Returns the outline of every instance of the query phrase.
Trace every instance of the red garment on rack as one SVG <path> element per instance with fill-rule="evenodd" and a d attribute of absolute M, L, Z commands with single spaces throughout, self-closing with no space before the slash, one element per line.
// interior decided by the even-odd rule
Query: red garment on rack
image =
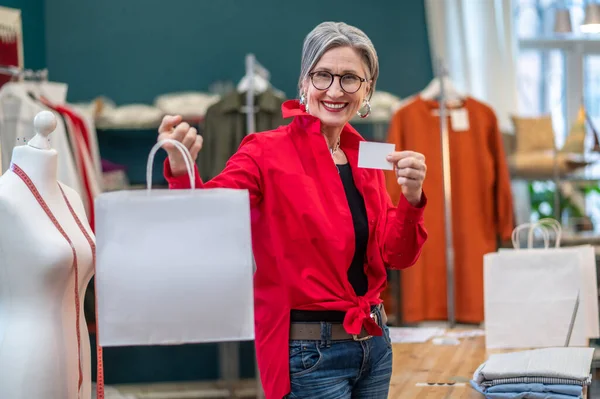
<path fill-rule="evenodd" d="M 14 39 L 8 40 L 4 40 L 0 37 L 0 65 L 5 66 L 12 66 L 19 67 L 19 56 L 18 39 L 15 34 Z M 13 77 L 0 73 L 0 87 L 11 80 Z"/>
<path fill-rule="evenodd" d="M 253 248 L 257 268 L 254 278 L 256 348 L 260 374 L 267 399 L 281 399 L 290 392 L 289 359 L 290 310 L 333 310 L 346 312 L 343 326 L 349 334 L 358 334 L 363 327 L 372 335 L 381 336 L 381 329 L 370 317 L 370 306 L 381 304 L 380 295 L 387 283 L 386 267 L 402 269 L 414 264 L 427 237 L 422 217 L 426 201 L 425 196 L 421 207 L 412 207 L 403 196 L 397 207 L 393 206 L 386 191 L 383 173 L 379 170 L 357 168 L 359 143 L 365 140 L 348 123 L 342 131 L 340 147 L 347 156 L 357 188 L 364 199 L 368 217 L 369 235 L 365 268 L 368 279 L 368 293 L 364 296 L 357 296 L 348 279 L 347 271 L 354 254 L 355 237 L 352 219 L 342 182 L 320 128 L 320 120 L 306 113 L 296 100 L 290 100 L 282 105 L 284 118 L 295 117 L 290 124 L 274 130 L 246 136 L 221 173 L 206 183 L 201 182 L 196 168 L 196 186 L 204 188 L 229 188 L 248 189 L 250 198 Z M 165 175 L 171 188 L 190 188 L 189 176 L 172 177 L 168 160 L 165 164 Z"/>
<path fill-rule="evenodd" d="M 88 215 L 89 223 L 93 232 L 95 228 L 94 198 L 100 193 L 95 183 L 96 177 L 92 159 L 89 132 L 82 118 L 67 106 L 51 104 L 47 99 L 42 98 L 41 101 L 46 105 L 62 115 L 68 123 L 67 130 L 71 140 L 73 149 L 84 191 L 84 196 L 81 197 L 84 204 Z"/>
<path fill-rule="evenodd" d="M 484 318 L 483 293 L 483 254 L 496 251 L 498 238 L 508 240 L 511 236 L 513 225 L 513 209 L 510 179 L 502 139 L 495 114 L 490 107 L 468 96 L 464 101 L 464 108 L 468 111 L 469 127 L 467 131 L 453 131 L 450 116 L 448 120 L 450 153 L 453 244 L 455 255 L 455 313 L 457 322 L 480 323 Z M 438 108 L 437 101 L 426 101 L 417 97 L 396 112 L 390 124 L 388 142 L 396 144 L 397 150 L 413 150 L 424 154 L 427 160 L 428 169 L 423 190 L 428 193 L 429 202 L 424 217 L 430 236 L 415 267 L 401 273 L 402 310 L 405 322 L 418 322 L 426 320 L 447 320 L 446 236 L 445 232 L 443 174 L 439 116 L 434 115 L 432 111 Z M 388 190 L 394 202 L 398 201 L 400 190 L 393 173 L 386 174 Z"/>

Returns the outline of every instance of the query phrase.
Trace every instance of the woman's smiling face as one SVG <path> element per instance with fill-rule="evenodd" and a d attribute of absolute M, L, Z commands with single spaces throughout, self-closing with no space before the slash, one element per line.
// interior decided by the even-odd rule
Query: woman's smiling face
<path fill-rule="evenodd" d="M 353 118 L 361 107 L 369 90 L 369 78 L 367 74 L 367 67 L 360 54 L 357 50 L 346 46 L 331 49 L 324 53 L 313 69 L 304 83 L 304 90 L 310 114 L 320 119 L 323 126 L 339 128 L 343 126 Z M 342 75 L 333 77 L 331 82 L 332 75 Z"/>

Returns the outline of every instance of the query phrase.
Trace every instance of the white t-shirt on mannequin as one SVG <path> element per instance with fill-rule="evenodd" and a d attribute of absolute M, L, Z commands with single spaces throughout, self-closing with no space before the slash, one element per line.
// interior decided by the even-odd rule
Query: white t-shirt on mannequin
<path fill-rule="evenodd" d="M 14 148 L 11 161 L 18 169 L 5 171 L 0 180 L 0 398 L 23 399 L 89 399 L 91 395 L 91 355 L 89 338 L 83 308 L 85 290 L 93 274 L 93 256 L 90 244 L 75 220 L 62 194 L 61 186 L 69 203 L 91 238 L 94 237 L 87 221 L 81 199 L 75 191 L 57 182 L 58 153 L 50 148 L 45 137 L 39 134 L 30 144 Z M 27 176 L 72 243 L 76 252 L 78 276 L 79 320 L 78 329 L 75 293 L 75 271 L 73 265 L 73 249 L 52 221 L 23 179 L 15 172 L 20 170 Z M 82 381 L 79 389 L 80 365 Z M 77 336 L 79 328 L 79 346 Z"/>

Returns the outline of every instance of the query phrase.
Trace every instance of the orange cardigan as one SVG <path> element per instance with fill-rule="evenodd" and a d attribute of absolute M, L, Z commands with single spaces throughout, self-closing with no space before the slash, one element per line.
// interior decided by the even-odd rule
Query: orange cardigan
<path fill-rule="evenodd" d="M 453 240 L 455 255 L 455 314 L 458 322 L 479 323 L 484 319 L 483 292 L 483 255 L 497 250 L 497 239 L 508 240 L 513 228 L 513 207 L 509 172 L 506 162 L 502 139 L 494 112 L 486 105 L 472 98 L 466 98 L 463 105 L 469 116 L 469 129 L 465 131 L 453 131 L 451 121 L 448 116 L 451 171 L 452 216 Z M 432 112 L 439 105 L 434 101 L 427 101 L 417 97 L 396 112 L 391 122 L 388 141 L 396 144 L 397 150 L 411 150 L 423 153 L 427 159 L 428 170 L 423 189 L 428 193 L 428 204 L 423 216 L 429 232 L 429 238 L 415 267 L 403 271 L 401 276 L 402 308 L 405 322 L 417 322 L 425 320 L 447 320 L 446 252 L 441 138 L 440 133 L 440 118 Z M 399 200 L 400 190 L 393 173 L 386 173 L 387 188 L 394 203 Z"/>

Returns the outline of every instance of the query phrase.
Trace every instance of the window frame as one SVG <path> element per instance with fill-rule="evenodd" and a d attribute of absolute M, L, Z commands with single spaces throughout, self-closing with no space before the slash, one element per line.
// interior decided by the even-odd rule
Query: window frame
<path fill-rule="evenodd" d="M 587 55 L 600 55 L 600 37 L 567 37 L 563 38 L 559 37 L 545 38 L 542 37 L 538 38 L 518 38 L 519 51 L 524 50 L 531 50 L 543 52 L 558 50 L 562 52 L 564 61 L 564 86 L 565 88 L 563 109 L 565 113 L 565 121 L 566 125 L 564 131 L 568 133 L 569 128 L 576 119 L 582 98 L 586 102 L 584 90 L 585 78 L 585 60 Z M 543 59 L 541 68 L 543 69 L 546 62 Z M 542 98 L 542 103 L 546 103 L 546 98 Z M 541 95 L 545 96 L 545 92 L 543 89 Z"/>

